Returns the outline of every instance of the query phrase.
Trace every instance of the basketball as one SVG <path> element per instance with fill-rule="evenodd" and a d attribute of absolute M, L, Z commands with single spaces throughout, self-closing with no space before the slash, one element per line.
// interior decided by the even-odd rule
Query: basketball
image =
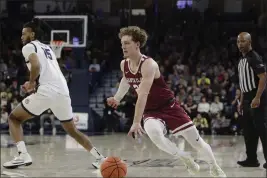
<path fill-rule="evenodd" d="M 102 177 L 105 178 L 121 178 L 126 176 L 127 172 L 127 165 L 123 162 L 122 162 L 120 158 L 116 157 L 108 157 L 101 165 L 100 169 Z"/>

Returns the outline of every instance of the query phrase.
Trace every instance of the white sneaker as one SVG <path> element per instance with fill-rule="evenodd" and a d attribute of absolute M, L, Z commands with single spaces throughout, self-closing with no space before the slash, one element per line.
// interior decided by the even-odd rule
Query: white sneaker
<path fill-rule="evenodd" d="M 218 165 L 211 165 L 210 168 L 210 175 L 214 177 L 227 177 L 225 173 L 223 171 Z"/>
<path fill-rule="evenodd" d="M 14 158 L 14 159 L 3 164 L 3 168 L 4 167 L 8 169 L 12 169 L 16 168 L 20 166 L 28 166 L 32 164 L 32 159 L 30 155 L 28 154 L 30 153 L 20 153 L 19 156 Z"/>
<path fill-rule="evenodd" d="M 188 172 L 189 172 L 190 175 L 194 175 L 199 172 L 200 168 L 200 167 L 194 160 L 191 156 L 186 156 L 188 157 L 180 157 L 180 158 L 183 162 L 186 167 Z"/>
<path fill-rule="evenodd" d="M 95 169 L 99 169 L 101 165 L 106 159 L 106 157 L 98 159 L 96 159 L 96 161 L 92 163 L 92 165 Z"/>

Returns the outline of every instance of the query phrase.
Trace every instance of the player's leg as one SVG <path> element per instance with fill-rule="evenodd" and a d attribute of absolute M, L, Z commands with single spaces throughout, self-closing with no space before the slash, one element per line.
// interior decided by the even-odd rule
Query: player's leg
<path fill-rule="evenodd" d="M 52 128 L 52 134 L 55 135 L 56 135 L 56 130 L 57 132 L 56 127 L 55 121 L 56 119 L 54 115 L 54 114 L 50 114 L 49 119 L 50 117 Z"/>
<path fill-rule="evenodd" d="M 262 144 L 264 159 L 265 157 L 265 162 L 267 161 L 267 106 L 263 101 L 260 106 L 260 107 L 252 109 L 254 111 L 253 113 L 253 117 L 254 123 L 260 138 Z M 266 170 L 266 162 L 265 165 L 265 166 L 263 166 Z M 264 102 L 267 102 L 267 98 L 266 101 Z"/>
<path fill-rule="evenodd" d="M 190 145 L 198 151 L 205 155 L 205 156 L 209 158 L 206 160 L 210 166 L 210 173 L 212 176 L 219 177 L 226 177 L 225 173 L 222 170 L 218 165 L 216 161 L 210 145 L 205 142 L 200 136 L 195 126 L 190 126 L 192 127 L 188 128 L 187 129 L 180 132 L 179 135 L 182 135 L 187 141 Z"/>
<path fill-rule="evenodd" d="M 147 134 L 153 143 L 160 149 L 171 155 L 172 155 L 176 158 L 180 158 L 184 162 L 187 167 L 190 174 L 194 174 L 199 171 L 199 165 L 196 163 L 195 163 L 193 159 L 189 154 L 182 151 L 177 147 L 175 143 L 171 142 L 168 138 L 165 137 L 166 131 L 165 125 L 159 120 L 154 118 L 147 118 L 144 123 L 144 128 Z"/>
<path fill-rule="evenodd" d="M 26 148 L 25 143 L 23 140 L 23 134 L 22 123 L 27 120 L 35 116 L 39 115 L 45 110 L 46 98 L 36 93 L 29 96 L 22 101 L 11 113 L 9 117 L 9 128 L 10 134 L 17 146 L 19 156 L 12 160 L 3 164 L 4 168 L 15 168 L 19 166 L 32 164 L 32 159 L 30 155 L 28 153 Z"/>
<path fill-rule="evenodd" d="M 243 103 L 243 111 L 242 122 L 243 134 L 245 143 L 246 151 L 247 158 L 246 159 L 242 161 L 238 161 L 237 164 L 238 164 L 245 167 L 259 167 L 260 164 L 259 163 L 257 157 L 257 152 L 259 136 L 258 132 L 255 126 L 255 119 L 253 115 L 253 110 L 250 105 L 251 102 L 248 100 L 244 100 Z M 263 115 L 259 116 L 262 117 L 262 116 Z"/>
<path fill-rule="evenodd" d="M 92 164 L 95 168 L 99 168 L 101 162 L 106 158 L 101 154 L 100 154 L 90 141 L 88 137 L 77 129 L 73 121 L 73 116 L 71 104 L 71 101 L 69 97 L 59 95 L 57 99 L 58 103 L 51 107 L 51 109 L 55 116 L 60 120 L 61 124 L 65 131 L 81 145 L 97 159 L 97 161 Z"/>
<path fill-rule="evenodd" d="M 40 117 L 40 127 L 39 131 L 40 135 L 43 135 L 44 133 L 44 123 L 45 119 L 49 117 L 49 114 L 42 114 Z"/>

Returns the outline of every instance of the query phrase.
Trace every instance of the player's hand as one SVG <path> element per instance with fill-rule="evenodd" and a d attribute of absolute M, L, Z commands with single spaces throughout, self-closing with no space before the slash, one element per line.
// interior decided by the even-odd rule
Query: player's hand
<path fill-rule="evenodd" d="M 256 97 L 252 100 L 251 104 L 251 108 L 256 108 L 260 106 L 260 98 L 256 98 Z"/>
<path fill-rule="evenodd" d="M 237 108 L 238 113 L 241 115 L 243 115 L 242 110 L 243 110 L 243 106 L 242 103 L 238 103 Z"/>
<path fill-rule="evenodd" d="M 28 93 L 30 93 L 34 91 L 36 86 L 36 82 L 32 82 L 26 81 L 28 82 L 25 82 L 22 88 Z"/>
<path fill-rule="evenodd" d="M 114 99 L 114 97 L 110 97 L 108 98 L 107 99 L 107 104 L 111 107 L 116 109 L 120 103 L 120 102 Z"/>
<path fill-rule="evenodd" d="M 139 138 L 144 134 L 146 133 L 142 127 L 140 123 L 133 123 L 131 127 L 129 133 L 128 131 L 128 136 L 130 136 L 134 138 L 134 139 L 138 139 Z"/>

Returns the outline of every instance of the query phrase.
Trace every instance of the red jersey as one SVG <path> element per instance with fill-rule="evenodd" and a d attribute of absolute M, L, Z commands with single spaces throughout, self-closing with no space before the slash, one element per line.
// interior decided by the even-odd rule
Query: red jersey
<path fill-rule="evenodd" d="M 145 109 L 145 112 L 149 110 L 156 110 L 161 108 L 173 101 L 175 97 L 174 96 L 173 92 L 169 89 L 162 75 L 160 75 L 160 77 L 154 80 L 149 93 L 148 96 Z M 139 86 L 141 82 L 142 77 L 141 70 L 142 65 L 145 60 L 150 58 L 144 55 L 143 55 L 140 61 L 137 72 L 135 73 L 131 71 L 129 63 L 130 63 L 129 59 L 126 59 L 124 65 L 124 73 L 125 77 L 130 85 L 132 87 L 136 90 Z"/>

